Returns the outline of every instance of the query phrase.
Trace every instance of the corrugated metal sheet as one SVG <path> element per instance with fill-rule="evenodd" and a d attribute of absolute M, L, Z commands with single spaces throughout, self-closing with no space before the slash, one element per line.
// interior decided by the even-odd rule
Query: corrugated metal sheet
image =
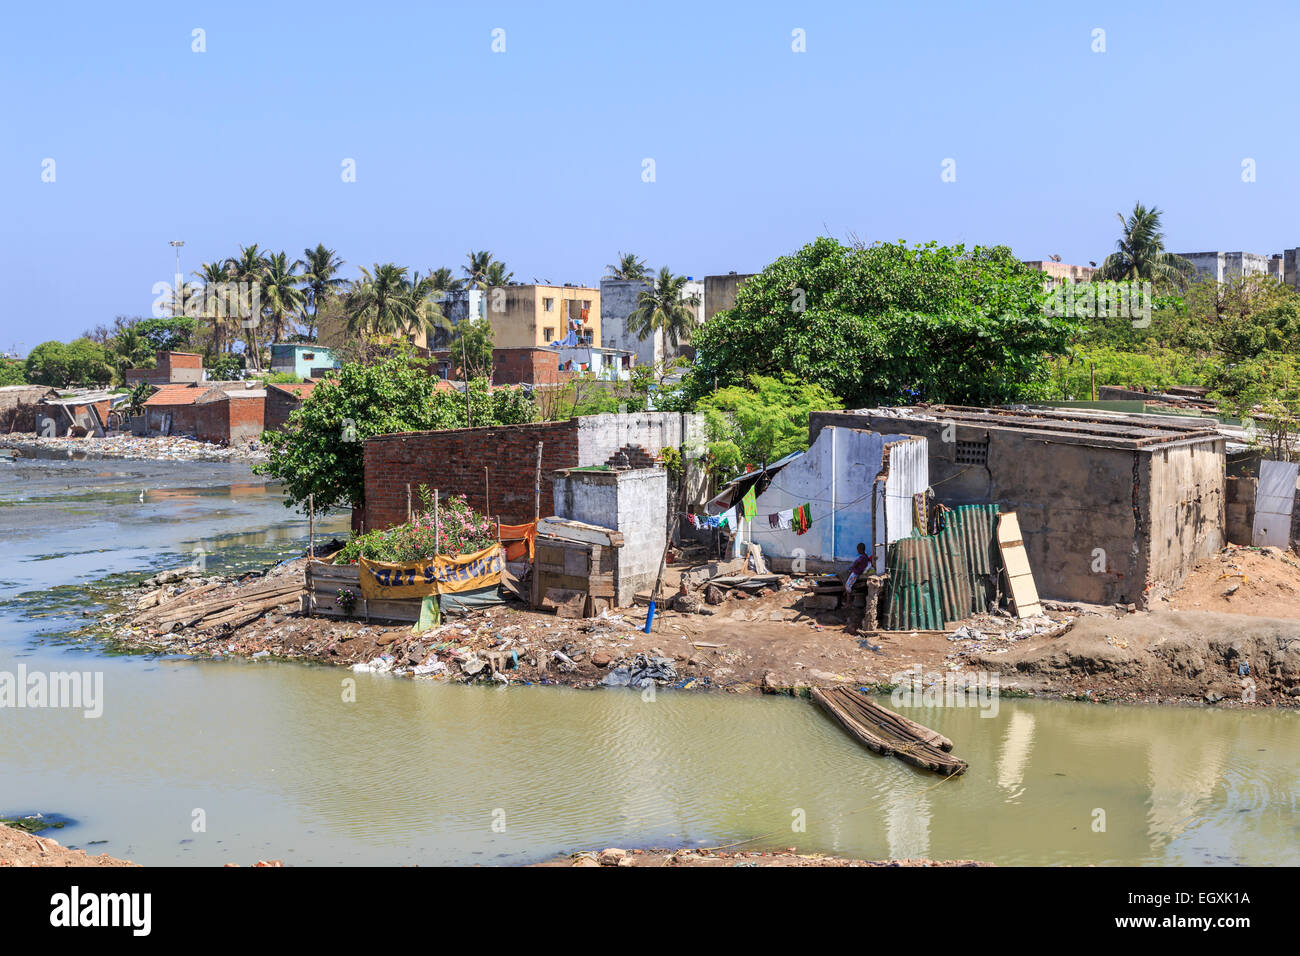
<path fill-rule="evenodd" d="M 901 539 L 890 545 L 886 566 L 889 573 L 889 594 L 885 628 L 892 630 L 940 629 L 948 622 L 986 611 L 990 601 L 996 597 L 1000 562 L 997 555 L 996 528 L 998 504 L 962 506 L 949 512 L 944 530 L 936 535 Z"/>

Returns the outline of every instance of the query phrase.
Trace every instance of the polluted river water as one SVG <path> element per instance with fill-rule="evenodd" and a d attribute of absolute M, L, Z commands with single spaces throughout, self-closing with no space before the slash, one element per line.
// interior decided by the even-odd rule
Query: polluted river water
<path fill-rule="evenodd" d="M 279 858 L 287 864 L 518 864 L 605 846 L 714 846 L 731 843 L 869 858 L 975 859 L 1000 864 L 1300 865 L 1300 716 L 1293 712 L 1118 706 L 1003 698 L 988 718 L 978 708 L 910 707 L 902 712 L 950 737 L 971 769 L 959 778 L 941 779 L 863 750 L 813 704 L 796 699 L 660 690 L 651 701 L 633 690 L 463 686 L 272 661 L 210 660 L 109 653 L 93 633 L 81 633 L 112 591 L 160 570 L 203 559 L 211 571 L 258 569 L 302 552 L 306 520 L 244 464 L 31 459 L 0 460 L 0 671 L 102 673 L 102 715 L 72 709 L 0 708 L 0 817 L 40 812 L 70 821 L 45 833 L 65 844 L 149 864 L 211 865 Z M 345 518 L 322 521 L 319 534 L 344 536 Z M 344 679 L 356 680 L 356 701 L 344 702 Z"/>

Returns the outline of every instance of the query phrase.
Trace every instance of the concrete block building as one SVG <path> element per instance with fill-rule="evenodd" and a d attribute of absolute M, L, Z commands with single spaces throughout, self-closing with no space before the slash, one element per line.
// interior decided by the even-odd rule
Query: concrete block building
<path fill-rule="evenodd" d="M 938 501 L 949 506 L 992 503 L 1017 514 L 1039 594 L 1050 599 L 1147 606 L 1154 597 L 1179 585 L 1198 559 L 1219 551 L 1225 540 L 1225 440 L 1213 425 L 1180 416 L 1106 414 L 1069 410 L 921 406 L 813 413 L 809 420 L 812 439 L 830 425 L 921 435 L 928 441 L 929 480 Z"/>
<path fill-rule="evenodd" d="M 630 468 L 599 467 L 564 469 L 553 476 L 553 514 L 558 517 L 607 528 L 622 533 L 623 545 L 615 550 L 614 567 L 615 606 L 631 606 L 638 591 L 652 590 L 657 577 L 666 539 L 667 517 L 667 471 L 656 467 Z"/>

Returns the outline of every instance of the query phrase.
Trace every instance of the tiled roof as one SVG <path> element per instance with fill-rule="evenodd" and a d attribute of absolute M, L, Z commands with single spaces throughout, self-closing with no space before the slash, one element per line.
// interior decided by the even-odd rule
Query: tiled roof
<path fill-rule="evenodd" d="M 187 385 L 163 385 L 143 403 L 147 407 L 185 405 L 194 404 L 196 400 L 206 392 L 206 388 Z"/>

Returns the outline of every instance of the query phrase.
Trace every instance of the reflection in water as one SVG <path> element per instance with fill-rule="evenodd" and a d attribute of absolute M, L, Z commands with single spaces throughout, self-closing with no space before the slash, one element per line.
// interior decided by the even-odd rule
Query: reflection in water
<path fill-rule="evenodd" d="M 136 464 L 119 468 L 60 462 L 33 465 L 21 481 L 0 476 L 0 666 L 103 672 L 106 709 L 98 721 L 55 710 L 0 710 L 0 813 L 21 809 L 63 813 L 77 820 L 60 838 L 149 864 L 242 862 L 273 856 L 294 863 L 490 863 L 535 860 L 565 851 L 614 845 L 712 845 L 740 841 L 865 857 L 969 858 L 1004 863 L 1137 864 L 1300 863 L 1300 769 L 1294 713 L 1111 707 L 1037 701 L 1001 700 L 997 718 L 982 718 L 977 708 L 907 707 L 908 715 L 952 738 L 971 770 L 947 781 L 864 751 L 814 705 L 796 699 L 660 692 L 650 701 L 634 691 L 464 687 L 292 664 L 107 657 L 97 647 L 59 637 L 80 627 L 98 581 L 187 563 L 201 543 L 210 567 L 255 568 L 300 551 L 306 523 L 271 493 L 255 493 L 246 467 Z M 139 505 L 140 487 L 172 489 L 174 496 Z M 189 825 L 196 807 L 207 814 L 208 832 L 195 835 Z M 346 534 L 347 517 L 320 526 L 321 536 Z M 356 679 L 356 703 L 343 702 L 343 680 Z M 806 832 L 791 829 L 796 807 L 806 815 Z M 1097 808 L 1107 813 L 1104 832 L 1090 826 Z M 74 498 L 85 513 L 72 518 L 64 506 Z"/>
<path fill-rule="evenodd" d="M 1021 711 L 1016 711 L 1011 714 L 1003 739 L 1002 747 L 998 762 L 998 785 L 1004 790 L 1008 791 L 1008 799 L 1014 800 L 1020 796 L 1023 791 L 1023 780 L 1033 743 L 1035 721 L 1031 714 Z"/>

